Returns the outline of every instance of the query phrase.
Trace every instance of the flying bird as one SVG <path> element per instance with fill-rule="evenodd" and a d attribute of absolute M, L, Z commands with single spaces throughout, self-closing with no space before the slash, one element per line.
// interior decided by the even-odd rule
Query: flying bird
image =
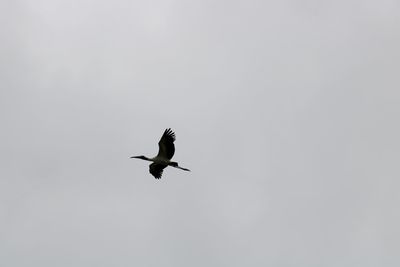
<path fill-rule="evenodd" d="M 173 156 L 175 151 L 174 142 L 176 138 L 175 133 L 169 128 L 164 131 L 164 132 L 159 142 L 158 141 L 159 151 L 157 157 L 150 158 L 143 156 L 133 156 L 130 158 L 136 158 L 153 162 L 149 166 L 149 171 L 156 179 L 160 179 L 163 173 L 163 169 L 170 166 L 181 169 L 186 171 L 190 171 L 189 169 L 183 168 L 179 166 L 177 162 L 170 161 Z"/>

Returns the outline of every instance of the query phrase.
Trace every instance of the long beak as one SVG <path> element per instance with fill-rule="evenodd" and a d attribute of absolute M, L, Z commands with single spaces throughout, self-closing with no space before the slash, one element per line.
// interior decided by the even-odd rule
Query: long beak
<path fill-rule="evenodd" d="M 144 160 L 148 161 L 152 161 L 150 159 L 144 156 L 133 156 L 129 158 L 135 158 Z"/>

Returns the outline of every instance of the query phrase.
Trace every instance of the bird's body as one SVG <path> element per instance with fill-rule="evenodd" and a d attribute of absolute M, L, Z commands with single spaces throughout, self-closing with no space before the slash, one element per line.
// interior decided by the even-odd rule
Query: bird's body
<path fill-rule="evenodd" d="M 174 142 L 176 137 L 174 132 L 169 128 L 165 130 L 165 131 L 158 144 L 159 146 L 159 151 L 157 156 L 152 158 L 148 158 L 144 156 L 134 156 L 130 158 L 136 158 L 153 162 L 149 166 L 149 171 L 156 179 L 160 179 L 162 175 L 163 171 L 167 166 L 171 166 L 177 168 L 187 171 L 190 171 L 177 165 L 179 163 L 171 161 L 171 159 L 175 153 L 175 149 Z"/>

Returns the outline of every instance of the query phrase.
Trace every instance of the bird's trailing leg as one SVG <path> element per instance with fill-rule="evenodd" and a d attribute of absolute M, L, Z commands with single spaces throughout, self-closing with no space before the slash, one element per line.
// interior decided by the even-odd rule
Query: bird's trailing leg
<path fill-rule="evenodd" d="M 178 168 L 185 171 L 190 171 L 190 170 L 179 166 L 177 162 L 171 162 L 167 165 L 177 168 Z"/>
<path fill-rule="evenodd" d="M 190 171 L 190 170 L 179 166 L 175 167 L 185 171 Z"/>

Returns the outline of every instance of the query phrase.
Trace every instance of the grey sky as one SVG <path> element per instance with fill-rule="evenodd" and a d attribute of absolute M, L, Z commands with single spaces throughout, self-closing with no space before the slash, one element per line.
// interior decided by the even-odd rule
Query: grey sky
<path fill-rule="evenodd" d="M 0 4 L 0 266 L 19 266 L 305 266 L 399 266 L 400 218 L 399 205 L 400 89 L 400 5 L 398 1 L 130 1 L 12 1 L 2 0 Z M 133 155 L 156 155 L 158 139 L 166 127 L 171 127 L 177 135 L 175 160 L 193 171 L 189 173 L 167 167 L 161 180 L 155 180 L 148 172 L 148 162 L 128 159 Z"/>

